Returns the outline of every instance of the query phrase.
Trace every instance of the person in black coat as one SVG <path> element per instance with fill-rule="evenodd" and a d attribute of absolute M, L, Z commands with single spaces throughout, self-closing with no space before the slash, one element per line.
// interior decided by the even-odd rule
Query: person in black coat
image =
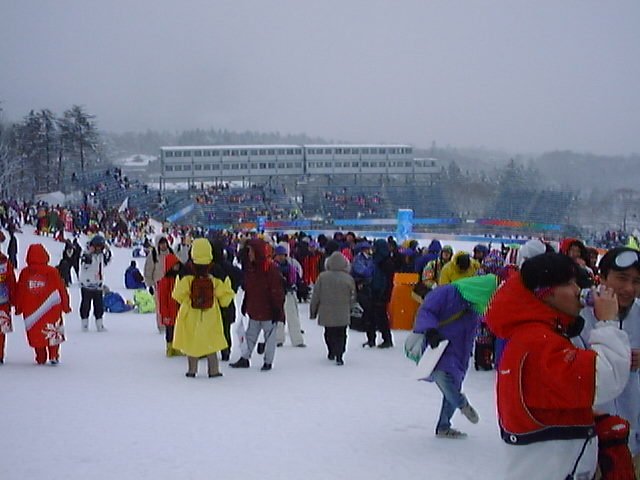
<path fill-rule="evenodd" d="M 71 259 L 73 269 L 76 273 L 76 277 L 79 279 L 80 260 L 82 252 L 82 248 L 79 243 L 77 238 L 74 238 L 72 243 L 73 247 L 73 255 Z"/>
<path fill-rule="evenodd" d="M 14 269 L 18 269 L 17 259 L 17 255 L 18 247 L 17 240 L 15 236 L 15 227 L 12 225 L 10 225 L 8 230 L 10 237 L 9 243 L 8 244 L 7 255 Z"/>
<path fill-rule="evenodd" d="M 393 276 L 395 272 L 394 262 L 390 255 L 389 246 L 386 240 L 379 239 L 374 242 L 372 255 L 374 266 L 373 274 L 370 285 L 371 293 L 371 314 L 369 326 L 367 330 L 367 341 L 363 346 L 374 347 L 376 338 L 376 332 L 380 330 L 383 342 L 378 345 L 378 348 L 389 348 L 393 346 L 392 338 L 387 310 L 388 304 L 391 298 L 391 294 L 393 286 Z"/>
<path fill-rule="evenodd" d="M 236 294 L 242 283 L 243 277 L 242 270 L 235 266 L 226 257 L 224 253 L 224 244 L 220 241 L 215 241 L 212 243 L 213 263 L 216 273 L 211 274 L 220 278 L 229 277 L 231 282 L 232 289 Z M 229 346 L 221 352 L 221 361 L 229 361 L 232 342 L 231 333 L 231 325 L 235 322 L 236 312 L 235 300 L 232 300 L 230 304 L 226 307 L 220 307 L 223 325 L 223 332 Z"/>
<path fill-rule="evenodd" d="M 73 259 L 74 249 L 70 240 L 66 240 L 61 259 L 59 263 L 56 267 L 60 274 L 60 275 L 64 282 L 66 287 L 72 284 L 71 275 L 71 271 L 73 264 Z"/>

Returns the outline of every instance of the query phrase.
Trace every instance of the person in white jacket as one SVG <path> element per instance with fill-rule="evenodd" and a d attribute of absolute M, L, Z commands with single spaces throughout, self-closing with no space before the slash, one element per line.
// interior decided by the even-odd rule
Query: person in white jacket
<path fill-rule="evenodd" d="M 103 296 L 104 274 L 104 269 L 110 260 L 111 254 L 102 235 L 96 235 L 90 241 L 88 245 L 87 251 L 82 254 L 81 259 L 80 277 L 81 295 L 80 313 L 82 330 L 87 332 L 89 324 L 89 316 L 92 304 L 97 331 L 102 332 L 106 331 L 103 321 L 104 307 Z"/>
<path fill-rule="evenodd" d="M 598 402 L 597 411 L 622 417 L 630 423 L 630 432 L 628 445 L 634 460 L 636 475 L 640 475 L 640 319 L 640 303 L 637 299 L 640 295 L 640 252 L 627 247 L 617 247 L 608 251 L 602 258 L 599 264 L 601 279 L 601 285 L 615 292 L 618 303 L 618 313 L 615 319 L 615 326 L 628 334 L 632 352 L 629 377 L 624 389 L 617 397 L 608 402 Z M 596 311 L 594 306 L 588 306 L 582 310 L 581 315 L 585 320 L 585 328 L 580 336 L 581 344 L 584 345 L 592 331 L 597 325 Z"/>

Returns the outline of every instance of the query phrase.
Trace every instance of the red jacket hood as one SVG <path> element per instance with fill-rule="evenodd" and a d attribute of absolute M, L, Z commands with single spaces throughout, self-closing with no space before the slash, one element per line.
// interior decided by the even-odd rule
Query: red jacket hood
<path fill-rule="evenodd" d="M 171 270 L 176 264 L 180 262 L 179 258 L 175 255 L 171 253 L 170 253 L 165 256 L 164 263 L 164 272 L 165 274 Z"/>
<path fill-rule="evenodd" d="M 523 284 L 519 273 L 513 272 L 507 281 L 497 291 L 488 309 L 485 321 L 493 333 L 500 338 L 509 339 L 516 331 L 525 325 L 538 324 L 545 324 L 554 330 L 565 332 L 570 325 L 574 322 L 575 318 L 553 308 L 540 300 L 529 290 Z"/>
<path fill-rule="evenodd" d="M 27 264 L 31 266 L 34 265 L 48 265 L 50 258 L 48 252 L 42 244 L 31 244 L 28 249 L 26 259 Z"/>

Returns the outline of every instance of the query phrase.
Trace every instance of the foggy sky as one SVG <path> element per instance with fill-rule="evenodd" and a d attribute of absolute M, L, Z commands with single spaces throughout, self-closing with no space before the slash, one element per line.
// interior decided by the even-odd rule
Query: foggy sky
<path fill-rule="evenodd" d="M 483 146 L 519 152 L 538 152 L 554 149 L 615 153 L 640 152 L 640 3 L 636 1 L 481 0 L 475 1 L 377 0 L 144 0 L 0 0 L 0 99 L 5 119 L 19 120 L 31 109 L 49 108 L 58 114 L 78 103 L 97 116 L 99 128 L 113 132 L 202 128 L 298 133 L 351 142 L 399 142 L 427 148 L 435 140 L 439 146 Z"/>

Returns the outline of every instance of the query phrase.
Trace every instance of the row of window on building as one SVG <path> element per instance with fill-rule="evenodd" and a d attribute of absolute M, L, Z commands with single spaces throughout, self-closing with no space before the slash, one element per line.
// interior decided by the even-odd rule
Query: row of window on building
<path fill-rule="evenodd" d="M 297 148 L 295 149 L 260 149 L 240 150 L 236 149 L 230 150 L 222 150 L 218 149 L 212 150 L 168 150 L 164 151 L 164 156 L 167 157 L 212 157 L 225 156 L 229 157 L 248 156 L 273 156 L 277 155 L 281 156 L 290 155 L 302 155 L 302 149 Z"/>
<path fill-rule="evenodd" d="M 364 168 L 383 168 L 412 167 L 413 163 L 410 161 L 405 162 L 401 161 L 378 162 L 368 161 L 364 161 L 360 162 L 356 161 L 350 162 L 343 162 L 337 161 L 335 162 L 307 162 L 308 168 L 360 168 L 361 165 Z"/>
<path fill-rule="evenodd" d="M 192 166 L 191 164 L 175 165 L 165 165 L 163 169 L 167 172 L 180 171 L 191 171 L 192 169 L 196 171 L 209 170 L 219 170 L 223 169 L 221 164 L 214 164 L 208 163 L 206 164 L 195 164 Z M 259 163 L 250 165 L 254 169 L 276 169 L 276 164 L 278 169 L 302 169 L 302 162 L 288 162 L 286 163 Z M 223 165 L 225 170 L 249 170 L 250 166 L 248 163 L 227 163 Z"/>
<path fill-rule="evenodd" d="M 412 147 L 342 147 L 328 148 L 322 147 L 324 148 L 305 148 L 308 155 L 356 155 L 360 154 L 365 155 L 384 155 L 388 154 L 392 155 L 399 154 L 412 154 Z"/>
<path fill-rule="evenodd" d="M 184 157 L 215 157 L 224 156 L 228 157 L 267 156 L 277 156 L 294 155 L 301 156 L 303 152 L 303 148 L 266 148 L 264 149 L 225 149 L 165 150 L 163 155 L 167 158 Z M 306 153 L 310 155 L 380 155 L 412 154 L 412 147 L 407 147 L 333 147 L 329 148 L 307 148 Z"/>

